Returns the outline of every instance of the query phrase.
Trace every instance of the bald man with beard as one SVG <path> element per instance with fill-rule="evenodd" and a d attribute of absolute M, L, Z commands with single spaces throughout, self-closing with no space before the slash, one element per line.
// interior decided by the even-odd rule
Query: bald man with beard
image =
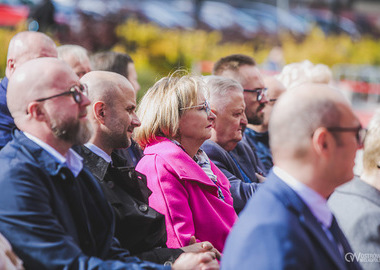
<path fill-rule="evenodd" d="M 121 249 L 117 241 L 113 236 L 114 232 L 113 214 L 98 183 L 91 173 L 83 167 L 82 158 L 70 147 L 86 143 L 91 135 L 91 131 L 86 110 L 91 101 L 86 97 L 87 87 L 79 82 L 79 78 L 67 64 L 55 58 L 40 58 L 29 61 L 16 70 L 9 81 L 7 97 L 10 111 L 19 130 L 13 132 L 13 140 L 4 147 L 0 153 L 0 230 L 12 245 L 15 251 L 23 261 L 26 269 L 170 269 L 170 267 L 143 261 L 135 257 L 131 257 L 127 250 Z M 183 265 L 193 267 L 195 262 L 202 267 L 212 266 L 214 255 L 210 253 L 202 254 L 183 254 L 173 265 L 173 269 L 183 269 Z M 23 95 L 19 94 L 22 89 Z"/>
<path fill-rule="evenodd" d="M 20 32 L 11 39 L 8 50 L 6 68 L 5 72 L 6 76 L 1 80 L 0 87 L 0 150 L 9 141 L 11 140 L 11 132 L 15 125 L 14 121 L 8 109 L 6 97 L 8 82 L 15 70 L 24 63 L 32 59 L 43 57 L 57 57 L 57 53 L 56 46 L 52 39 L 43 33 L 35 32 Z M 21 91 L 19 95 L 23 94 Z"/>
<path fill-rule="evenodd" d="M 195 243 L 195 238 L 192 245 L 176 249 L 166 248 L 166 235 L 165 216 L 156 211 L 148 205 L 148 199 L 151 193 L 147 186 L 145 175 L 136 172 L 134 167 L 128 167 L 127 161 L 113 151 L 118 148 L 125 148 L 131 146 L 131 139 L 134 128 L 140 126 L 140 121 L 135 113 L 136 105 L 136 95 L 132 84 L 123 76 L 113 72 L 101 71 L 94 71 L 87 74 L 80 81 L 87 84 L 89 89 L 89 98 L 91 102 L 89 113 L 89 118 L 94 131 L 88 143 L 76 149 L 84 159 L 84 163 L 94 175 L 101 185 L 107 199 L 110 203 L 114 210 L 116 218 L 115 235 L 120 242 L 122 247 L 127 249 L 133 254 L 142 259 L 159 263 L 173 262 L 184 252 L 205 252 L 211 250 L 220 258 L 219 252 L 209 242 Z"/>
<path fill-rule="evenodd" d="M 363 141 L 361 125 L 344 96 L 337 90 L 321 84 L 305 84 L 283 94 L 274 107 L 269 125 L 270 139 L 275 166 L 268 175 L 266 180 L 248 203 L 228 237 L 222 261 L 222 269 L 290 269 L 327 270 L 361 269 L 357 262 L 348 260 L 346 255 L 353 252 L 327 205 L 327 199 L 333 192 L 336 187 L 353 179 L 353 168 L 356 151 Z"/>

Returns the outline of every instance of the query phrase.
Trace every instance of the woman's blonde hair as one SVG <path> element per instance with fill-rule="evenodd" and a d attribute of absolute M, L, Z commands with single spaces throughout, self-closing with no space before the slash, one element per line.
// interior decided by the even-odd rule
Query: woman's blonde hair
<path fill-rule="evenodd" d="M 189 74 L 182 75 L 185 71 L 175 71 L 172 75 L 163 78 L 156 82 L 146 93 L 143 97 L 137 109 L 137 114 L 141 122 L 141 126 L 135 129 L 134 134 L 134 138 L 140 145 L 144 149 L 150 143 L 156 140 L 156 136 L 162 136 L 171 139 L 178 135 L 179 122 L 181 115 L 186 111 L 180 110 L 183 108 L 197 105 L 198 101 L 198 91 L 205 92 L 205 85 L 201 77 Z"/>

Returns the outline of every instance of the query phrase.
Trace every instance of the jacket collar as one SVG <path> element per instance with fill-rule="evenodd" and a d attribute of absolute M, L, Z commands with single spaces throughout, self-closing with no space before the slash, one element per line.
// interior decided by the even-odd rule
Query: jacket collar
<path fill-rule="evenodd" d="M 299 196 L 284 182 L 273 173 L 271 170 L 270 173 L 266 179 L 270 180 L 265 183 L 273 194 L 281 200 L 287 208 L 297 216 L 302 226 L 314 237 L 314 241 L 319 243 L 325 250 L 328 257 L 335 263 L 337 267 L 336 269 L 348 269 L 344 262 L 344 258 L 340 256 L 340 255 L 333 246 L 317 220 L 313 215 L 309 209 Z"/>
<path fill-rule="evenodd" d="M 367 200 L 379 206 L 380 206 L 380 191 L 375 188 L 357 177 L 356 176 L 353 180 L 339 187 L 335 190 L 336 193 L 347 194 L 353 194 L 357 196 L 363 197 Z"/>
<path fill-rule="evenodd" d="M 86 147 L 87 146 L 80 145 L 82 146 L 75 146 L 74 148 L 83 158 L 84 165 L 88 167 L 91 171 L 94 176 L 101 181 L 103 181 L 110 163 L 109 163 Z"/>
<path fill-rule="evenodd" d="M 156 154 L 162 158 L 167 161 L 167 162 L 176 173 L 180 179 L 185 180 L 195 181 L 203 184 L 208 186 L 215 187 L 215 184 L 211 181 L 207 175 L 199 165 L 183 150 L 168 139 L 164 137 L 156 137 L 156 141 L 150 144 L 145 148 L 144 153 L 146 155 Z M 213 166 L 210 167 L 213 169 Z"/>
<path fill-rule="evenodd" d="M 12 135 L 14 139 L 9 145 L 13 147 L 17 147 L 21 146 L 20 149 L 28 156 L 32 159 L 35 160 L 39 167 L 45 171 L 50 175 L 54 176 L 58 174 L 63 167 L 69 170 L 66 165 L 58 162 L 46 151 L 37 144 L 25 136 L 22 132 L 15 128 Z"/>

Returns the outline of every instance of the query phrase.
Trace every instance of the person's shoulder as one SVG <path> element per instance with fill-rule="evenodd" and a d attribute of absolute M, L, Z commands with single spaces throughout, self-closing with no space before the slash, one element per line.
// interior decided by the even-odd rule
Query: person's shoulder
<path fill-rule="evenodd" d="M 227 151 L 223 149 L 220 145 L 215 142 L 211 140 L 207 140 L 202 144 L 201 149 L 205 151 L 208 156 L 212 156 L 225 155 L 228 153 Z"/>

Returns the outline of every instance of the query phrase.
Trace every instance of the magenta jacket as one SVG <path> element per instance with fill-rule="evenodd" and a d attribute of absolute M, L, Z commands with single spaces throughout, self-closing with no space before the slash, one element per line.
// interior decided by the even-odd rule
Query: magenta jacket
<path fill-rule="evenodd" d="M 188 245 L 191 236 L 194 235 L 198 241 L 209 241 L 222 253 L 225 241 L 237 217 L 233 207 L 233 200 L 229 190 L 230 184 L 228 180 L 220 170 L 210 161 L 212 171 L 216 175 L 224 196 L 224 201 L 218 198 L 218 191 L 217 187 L 214 183 L 194 160 L 178 146 L 166 138 L 158 137 L 156 142 L 148 145 L 144 151 L 144 156 L 137 165 L 136 170 L 146 175 L 148 186 L 153 192 L 149 199 L 149 205 L 161 213 L 165 215 L 168 237 L 167 246 L 171 248 L 179 248 Z"/>

